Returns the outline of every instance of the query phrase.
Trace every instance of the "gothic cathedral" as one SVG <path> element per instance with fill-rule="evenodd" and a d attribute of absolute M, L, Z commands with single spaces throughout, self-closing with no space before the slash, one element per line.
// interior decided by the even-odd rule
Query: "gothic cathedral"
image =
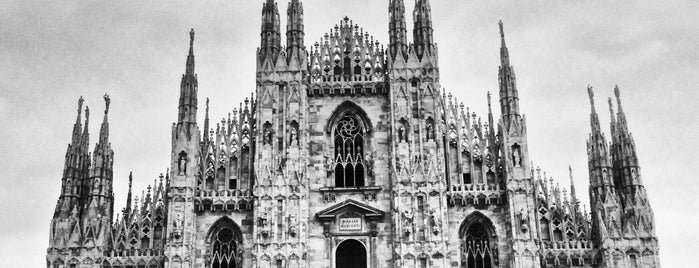
<path fill-rule="evenodd" d="M 580 207 L 575 188 L 562 189 L 530 162 L 526 119 L 520 110 L 517 83 L 500 21 L 499 116 L 493 116 L 488 93 L 488 114 L 482 120 L 440 87 L 439 50 L 434 41 L 429 0 L 415 0 L 412 43 L 407 40 L 404 0 L 389 0 L 389 40 L 386 48 L 346 16 L 316 42 L 306 46 L 302 0 L 290 0 L 287 9 L 286 46 L 282 46 L 279 11 L 275 0 L 266 0 L 262 7 L 261 38 L 257 54 L 256 93 L 220 121 L 209 122 L 208 98 L 203 126 L 196 121 L 200 106 L 193 48 L 195 37 L 191 30 L 188 56 L 179 94 L 177 122 L 172 125 L 171 167 L 138 197 L 133 197 L 130 186 L 125 208 L 115 215 L 113 186 L 113 153 L 109 140 L 109 96 L 105 95 L 106 106 L 95 151 L 89 153 L 89 111 L 79 99 L 78 113 L 66 155 L 61 190 L 50 227 L 47 268 L 110 267 L 226 268 L 249 267 L 281 268 L 412 267 L 523 268 L 544 267 L 660 267 L 653 214 L 642 180 L 634 143 L 616 87 L 616 114 L 610 97 L 611 142 L 602 133 L 592 91 L 589 87 L 591 132 L 588 141 L 590 213 Z"/>

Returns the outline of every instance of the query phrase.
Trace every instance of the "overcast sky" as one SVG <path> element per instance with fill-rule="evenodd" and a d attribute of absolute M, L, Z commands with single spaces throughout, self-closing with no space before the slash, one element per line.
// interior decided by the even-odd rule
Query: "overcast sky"
<path fill-rule="evenodd" d="M 0 263 L 1 267 L 44 267 L 49 225 L 59 192 L 65 151 L 76 114 L 77 99 L 82 95 L 93 112 L 90 124 L 92 147 L 96 141 L 104 103 L 101 97 L 106 91 L 113 97 L 110 113 L 111 140 L 115 154 L 114 185 L 118 211 L 125 202 L 128 172 L 133 170 L 136 195 L 168 167 L 171 137 L 170 126 L 175 121 L 180 78 L 184 71 L 190 27 L 196 30 L 195 51 L 200 90 L 200 109 L 206 96 L 211 98 L 212 120 L 221 119 L 255 89 L 255 50 L 259 43 L 261 0 L 193 1 L 40 1 L 4 0 L 0 14 L 0 89 L 0 120 L 4 123 L 0 131 L 3 183 L 0 189 Z M 636 142 L 643 178 L 655 213 L 663 267 L 691 267 L 699 244 L 696 228 L 699 186 L 694 182 L 698 145 L 697 86 L 699 82 L 699 45 L 698 2 L 690 0 L 650 1 L 492 1 L 432 0 L 435 40 L 440 46 L 441 85 L 482 116 L 486 113 L 486 91 L 497 93 L 499 54 L 498 20 L 504 20 L 507 41 L 518 80 L 522 112 L 527 115 L 530 156 L 535 163 L 561 182 L 561 186 L 568 187 L 568 164 L 572 165 L 579 195 L 587 201 L 587 164 L 585 141 L 589 132 L 589 106 L 586 85 L 595 87 L 599 114 L 606 131 L 609 123 L 606 101 L 616 83 L 621 87 L 623 104 Z M 377 39 L 387 45 L 387 0 L 304 0 L 307 44 L 313 44 L 346 14 Z M 408 22 L 411 26 L 413 0 L 406 0 Z M 279 4 L 283 19 L 286 15 L 286 0 Z"/>

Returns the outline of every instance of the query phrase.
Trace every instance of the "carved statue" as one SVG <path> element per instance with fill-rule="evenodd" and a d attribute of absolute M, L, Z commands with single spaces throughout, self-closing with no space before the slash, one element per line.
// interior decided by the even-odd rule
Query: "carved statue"
<path fill-rule="evenodd" d="M 518 147 L 514 147 L 516 148 L 513 148 L 513 165 L 516 167 L 521 167 L 521 155 L 520 150 Z"/>
<path fill-rule="evenodd" d="M 434 235 L 438 235 L 441 231 L 441 218 L 439 215 L 437 210 L 435 209 L 431 209 L 430 212 L 430 222 L 432 229 L 432 231 Z"/>
<path fill-rule="evenodd" d="M 181 153 L 179 156 L 178 161 L 178 175 L 185 175 L 186 173 L 187 157 L 185 153 Z"/>
<path fill-rule="evenodd" d="M 529 229 L 528 222 L 529 224 L 529 217 L 527 212 L 524 208 L 520 208 L 522 209 L 518 212 L 518 216 L 521 229 L 520 229 L 523 233 L 527 233 Z"/>
<path fill-rule="evenodd" d="M 289 234 L 291 237 L 295 237 L 296 236 L 298 227 L 298 223 L 296 219 L 296 215 L 291 215 L 289 218 L 289 226 L 288 230 Z"/>
<path fill-rule="evenodd" d="M 175 239 L 179 240 L 182 236 L 182 229 L 184 224 L 184 220 L 182 219 L 182 215 L 178 213 L 176 216 L 175 220 L 173 222 L 173 232 L 172 234 Z"/>
<path fill-rule="evenodd" d="M 292 127 L 290 131 L 290 144 L 294 145 L 298 145 L 298 130 L 294 127 Z"/>
<path fill-rule="evenodd" d="M 365 159 L 366 171 L 368 176 L 373 176 L 373 152 L 367 152 L 364 161 Z"/>
<path fill-rule="evenodd" d="M 272 133 L 269 127 L 265 127 L 263 135 L 263 145 L 270 144 L 272 143 Z"/>
<path fill-rule="evenodd" d="M 413 220 L 413 216 L 412 212 L 408 210 L 404 210 L 402 213 L 403 218 L 408 224 L 412 224 Z"/>
<path fill-rule="evenodd" d="M 434 137 L 434 128 L 432 124 L 428 123 L 426 127 L 426 139 L 428 140 L 432 140 Z"/>
<path fill-rule="evenodd" d="M 398 130 L 398 138 L 399 142 L 402 142 L 408 140 L 405 137 L 405 129 L 404 125 L 401 124 Z"/>

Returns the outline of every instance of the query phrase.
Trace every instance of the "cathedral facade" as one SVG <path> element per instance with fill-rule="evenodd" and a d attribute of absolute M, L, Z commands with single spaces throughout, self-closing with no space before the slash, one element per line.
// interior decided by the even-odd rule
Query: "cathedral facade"
<path fill-rule="evenodd" d="M 574 187 L 562 189 L 530 162 L 526 120 L 520 109 L 515 76 L 500 21 L 499 90 L 494 109 L 488 92 L 488 115 L 480 119 L 440 87 L 439 50 L 434 41 L 429 0 L 414 1 L 412 42 L 408 42 L 404 0 L 389 0 L 389 39 L 386 48 L 346 17 L 313 44 L 306 44 L 301 0 L 291 0 L 287 8 L 286 46 L 280 28 L 280 15 L 275 0 L 266 0 L 262 9 L 261 39 L 257 55 L 255 94 L 220 121 L 210 122 L 207 98 L 204 122 L 196 122 L 200 106 L 194 54 L 194 30 L 190 32 L 190 45 L 179 93 L 177 120 L 172 126 L 171 167 L 138 197 L 133 197 L 130 185 L 125 209 L 115 214 L 112 185 L 126 180 L 113 177 L 113 153 L 109 140 L 108 115 L 110 100 L 105 94 L 106 106 L 97 144 L 91 154 L 88 129 L 89 111 L 80 98 L 72 138 L 66 153 L 61 190 L 51 224 L 47 261 L 48 268 L 101 267 L 211 267 L 215 268 L 256 267 L 284 268 L 405 267 L 529 268 L 538 267 L 660 267 L 653 214 L 644 189 L 634 143 L 621 104 L 619 88 L 615 88 L 616 104 L 610 97 L 611 141 L 602 132 L 590 87 L 591 131 L 588 141 L 590 213 L 582 209 Z"/>

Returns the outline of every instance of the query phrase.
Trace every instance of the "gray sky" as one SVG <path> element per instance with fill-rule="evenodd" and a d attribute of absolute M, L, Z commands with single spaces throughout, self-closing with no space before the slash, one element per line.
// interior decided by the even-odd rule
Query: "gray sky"
<path fill-rule="evenodd" d="M 128 171 L 134 171 L 136 195 L 168 167 L 171 123 L 175 120 L 180 77 L 185 69 L 189 27 L 196 30 L 195 52 L 199 77 L 201 108 L 205 97 L 210 97 L 212 120 L 220 119 L 255 89 L 255 50 L 259 43 L 261 0 L 195 1 L 39 1 L 5 0 L 0 15 L 0 57 L 4 63 L 0 71 L 0 120 L 4 123 L 0 133 L 4 187 L 0 188 L 0 267 L 44 267 L 50 219 L 58 196 L 66 146 L 69 141 L 78 97 L 83 95 L 91 109 L 91 143 L 96 142 L 104 104 L 101 97 L 107 91 L 113 99 L 110 114 L 111 141 L 115 152 L 115 189 L 119 211 L 125 201 Z M 617 83 L 622 91 L 622 101 L 637 145 L 644 181 L 655 213 L 663 267 L 688 267 L 699 245 L 696 225 L 699 188 L 690 175 L 696 164 L 698 112 L 696 106 L 699 63 L 699 25 L 696 20 L 699 2 L 690 0 L 648 1 L 492 1 L 432 0 L 435 39 L 440 48 L 441 85 L 482 116 L 486 113 L 486 91 L 497 93 L 497 70 L 499 63 L 499 37 L 497 23 L 502 18 L 520 93 L 522 111 L 527 115 L 531 159 L 568 187 L 568 165 L 572 164 L 579 194 L 587 202 L 587 164 L 585 141 L 589 132 L 589 106 L 585 86 L 594 85 L 603 126 L 609 126 L 606 98 Z M 304 0 L 307 45 L 314 43 L 346 14 L 385 45 L 387 42 L 387 0 Z M 284 19 L 287 5 L 285 0 L 278 5 Z M 405 0 L 408 12 L 412 12 L 413 0 Z"/>

